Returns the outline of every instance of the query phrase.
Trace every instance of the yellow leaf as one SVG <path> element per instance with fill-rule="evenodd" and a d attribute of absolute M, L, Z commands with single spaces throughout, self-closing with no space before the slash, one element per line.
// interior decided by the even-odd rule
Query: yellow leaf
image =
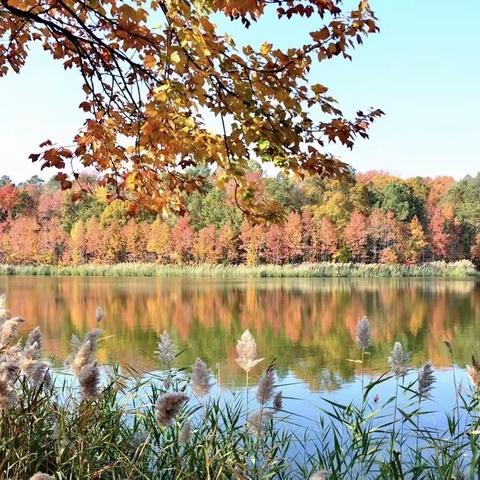
<path fill-rule="evenodd" d="M 272 44 L 268 43 L 263 43 L 260 48 L 260 52 L 262 55 L 266 55 L 270 52 L 272 48 Z"/>
<path fill-rule="evenodd" d="M 178 52 L 176 51 L 175 50 L 170 56 L 171 61 L 175 63 L 179 63 L 181 62 L 181 58 Z"/>

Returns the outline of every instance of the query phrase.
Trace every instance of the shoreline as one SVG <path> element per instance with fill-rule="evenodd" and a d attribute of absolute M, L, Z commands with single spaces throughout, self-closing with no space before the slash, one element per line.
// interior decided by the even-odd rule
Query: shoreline
<path fill-rule="evenodd" d="M 33 265 L 10 265 L 0 264 L 0 276 L 58 276 L 137 277 L 236 277 L 259 278 L 356 278 L 365 277 L 369 278 L 406 277 L 434 277 L 454 278 L 479 277 L 480 273 L 469 260 L 464 260 L 453 262 L 436 261 L 418 265 L 400 265 L 345 263 L 332 263 L 328 262 L 278 265 L 265 264 L 252 266 L 244 265 L 166 265 L 150 263 L 127 263 L 111 265 L 97 264 L 89 264 L 73 266 Z"/>

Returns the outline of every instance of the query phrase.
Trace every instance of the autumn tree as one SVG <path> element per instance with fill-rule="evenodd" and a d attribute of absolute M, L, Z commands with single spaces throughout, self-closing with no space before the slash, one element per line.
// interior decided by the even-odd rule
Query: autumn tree
<path fill-rule="evenodd" d="M 125 240 L 122 234 L 122 227 L 116 223 L 112 223 L 104 229 L 103 239 L 104 259 L 105 263 L 114 264 L 124 262 L 126 258 L 126 253 Z"/>
<path fill-rule="evenodd" d="M 40 226 L 32 216 L 22 216 L 9 223 L 8 230 L 4 233 L 3 246 L 7 263 L 20 264 L 36 264 L 41 263 L 40 244 L 38 240 L 40 231 Z"/>
<path fill-rule="evenodd" d="M 337 230 L 331 221 L 327 218 L 323 218 L 319 219 L 316 219 L 314 226 L 313 242 L 312 247 L 315 253 L 315 258 L 324 261 L 331 260 L 338 248 L 339 240 Z"/>
<path fill-rule="evenodd" d="M 385 258 L 393 259 L 393 252 L 398 262 L 403 256 L 404 245 L 403 244 L 403 234 L 402 225 L 397 219 L 393 211 L 384 212 L 379 209 L 374 209 L 369 217 L 368 228 L 371 261 L 376 262 L 380 261 L 383 250 L 388 249 Z"/>
<path fill-rule="evenodd" d="M 11 214 L 12 218 L 15 218 L 28 215 L 32 216 L 36 210 L 37 204 L 36 199 L 32 196 L 30 192 L 23 188 L 19 189 L 15 197 L 15 199 L 11 207 Z"/>
<path fill-rule="evenodd" d="M 42 194 L 39 199 L 38 205 L 36 209 L 36 214 L 40 221 L 50 220 L 55 217 L 59 218 L 59 214 L 63 206 L 63 198 L 64 192 L 58 189 L 51 190 L 49 189 L 41 193 Z"/>
<path fill-rule="evenodd" d="M 157 217 L 155 221 L 150 225 L 147 244 L 147 251 L 154 254 L 158 262 L 163 263 L 168 263 L 170 260 L 170 253 L 171 251 L 170 246 L 171 242 L 170 237 L 170 227 L 158 217 Z"/>
<path fill-rule="evenodd" d="M 189 216 L 185 215 L 180 217 L 171 231 L 171 256 L 175 263 L 188 263 L 192 255 L 192 249 L 195 237 L 195 233 L 193 228 L 190 223 Z"/>
<path fill-rule="evenodd" d="M 448 233 L 446 225 L 446 219 L 440 207 L 437 207 L 433 212 L 433 214 L 429 222 L 430 244 L 434 258 L 446 258 L 449 252 L 450 236 Z"/>
<path fill-rule="evenodd" d="M 105 259 L 105 254 L 104 231 L 96 217 L 97 216 L 92 216 L 88 221 L 85 228 L 84 240 L 85 244 L 85 251 L 86 261 L 89 263 L 102 263 Z"/>
<path fill-rule="evenodd" d="M 248 159 L 254 155 L 262 162 L 271 162 L 281 169 L 301 175 L 341 176 L 347 173 L 347 166 L 336 159 L 322 146 L 335 141 L 351 148 L 357 136 L 366 137 L 369 124 L 383 112 L 376 110 L 358 111 L 356 118 L 346 119 L 323 84 L 308 84 L 305 80 L 316 63 L 337 57 L 351 58 L 351 52 L 368 34 L 377 32 L 376 20 L 367 0 L 361 0 L 357 8 L 347 12 L 338 0 L 278 0 L 276 10 L 268 7 L 268 0 L 217 0 L 206 2 L 198 0 L 136 1 L 106 0 L 94 1 L 0 0 L 0 76 L 19 71 L 25 64 L 31 43 L 39 42 L 45 51 L 67 68 L 80 72 L 85 97 L 80 106 L 87 118 L 75 137 L 73 147 L 58 146 L 46 141 L 41 152 L 30 156 L 33 160 L 60 170 L 56 179 L 67 189 L 75 178 L 66 168 L 72 158 L 103 173 L 103 182 L 111 187 L 109 196 L 130 199 L 132 211 L 141 203 L 158 209 L 167 206 L 183 212 L 185 192 L 189 193 L 203 185 L 203 177 L 190 172 L 190 167 L 213 166 L 219 171 L 219 182 L 235 181 L 235 199 L 240 207 L 254 214 L 270 214 L 256 211 L 244 179 Z M 280 28 L 289 28 L 290 17 L 304 18 L 305 27 L 314 26 L 306 42 L 283 51 L 266 40 L 259 48 L 237 46 L 234 38 L 220 33 L 212 21 L 215 12 L 248 25 L 253 17 L 259 24 L 273 14 Z M 221 122 L 216 130 L 208 126 L 208 119 L 214 116 Z M 307 23 L 308 17 L 317 17 L 317 21 Z"/>
<path fill-rule="evenodd" d="M 210 264 L 218 263 L 220 253 L 217 247 L 217 233 L 214 225 L 209 225 L 208 227 L 204 227 L 198 232 L 193 245 L 192 252 L 195 258 L 200 262 Z"/>
<path fill-rule="evenodd" d="M 422 226 L 417 217 L 415 216 L 411 221 L 408 226 L 408 235 L 405 256 L 406 261 L 413 264 L 418 263 L 423 259 L 424 250 L 427 246 L 426 236 Z"/>
<path fill-rule="evenodd" d="M 474 262 L 477 267 L 480 267 L 480 235 L 479 233 L 476 237 L 474 242 L 471 248 L 470 254 L 473 262 Z"/>
<path fill-rule="evenodd" d="M 356 211 L 352 213 L 351 217 L 344 230 L 344 239 L 355 261 L 363 261 L 366 259 L 368 238 L 368 222 L 364 215 Z"/>
<path fill-rule="evenodd" d="M 302 221 L 301 217 L 297 212 L 290 212 L 285 221 L 283 226 L 285 251 L 285 260 L 290 263 L 296 262 L 301 260 L 303 252 L 302 235 Z"/>
<path fill-rule="evenodd" d="M 226 223 L 218 230 L 217 243 L 217 247 L 218 255 L 219 259 L 223 262 L 230 263 L 235 263 L 238 259 L 238 239 L 235 234 L 235 232 L 230 223 Z"/>
<path fill-rule="evenodd" d="M 341 229 L 343 229 L 348 222 L 354 209 L 350 197 L 350 190 L 352 186 L 351 182 L 335 180 L 330 180 L 322 183 L 321 190 L 323 190 L 318 206 L 316 204 L 312 211 L 315 217 L 325 217 L 332 221 L 335 226 Z"/>
<path fill-rule="evenodd" d="M 244 253 L 244 259 L 247 265 L 254 265 L 260 262 L 262 256 L 265 243 L 265 234 L 263 225 L 259 224 L 255 225 L 245 219 L 241 229 L 241 240 Z"/>
<path fill-rule="evenodd" d="M 265 233 L 265 258 L 268 263 L 277 264 L 283 263 L 287 256 L 286 251 L 286 242 L 285 231 L 280 224 L 274 223 L 268 227 Z"/>
<path fill-rule="evenodd" d="M 12 215 L 12 209 L 17 197 L 18 191 L 14 185 L 10 183 L 6 183 L 6 184 L 0 187 L 0 222 L 5 221 L 8 217 Z"/>
<path fill-rule="evenodd" d="M 142 262 L 146 260 L 147 245 L 149 237 L 149 225 L 144 222 L 137 222 L 131 217 L 122 229 L 122 235 L 124 240 L 126 260 L 130 262 Z"/>
<path fill-rule="evenodd" d="M 114 200 L 107 205 L 106 205 L 101 214 L 99 220 L 102 226 L 106 227 L 111 225 L 122 226 L 126 224 L 128 219 L 128 208 L 125 202 L 118 200 Z"/>
<path fill-rule="evenodd" d="M 87 247 L 86 249 L 85 232 L 85 226 L 83 221 L 80 220 L 74 224 L 70 233 L 71 241 L 70 239 L 71 250 L 71 254 L 72 260 L 74 264 L 80 264 L 85 262 Z"/>
<path fill-rule="evenodd" d="M 58 218 L 51 218 L 42 224 L 37 236 L 39 255 L 39 263 L 56 265 L 62 263 L 64 254 L 68 247 L 68 236 L 62 227 Z"/>

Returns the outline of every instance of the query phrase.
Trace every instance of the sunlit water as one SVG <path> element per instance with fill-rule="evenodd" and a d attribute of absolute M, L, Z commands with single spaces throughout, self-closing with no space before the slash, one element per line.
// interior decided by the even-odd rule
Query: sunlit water
<path fill-rule="evenodd" d="M 0 292 L 6 292 L 11 314 L 25 317 L 22 334 L 39 325 L 44 335 L 46 353 L 59 368 L 69 351 L 72 332 L 80 336 L 96 325 L 95 310 L 99 304 L 106 313 L 102 325 L 104 336 L 98 356 L 102 363 L 120 362 L 146 372 L 158 368 L 154 355 L 158 335 L 167 328 L 183 352 L 177 360 L 177 367 L 189 367 L 199 355 L 206 361 L 215 373 L 218 391 L 225 394 L 245 386 L 245 375 L 235 364 L 235 344 L 243 331 L 249 327 L 257 340 L 258 354 L 265 359 L 250 379 L 254 385 L 263 366 L 275 358 L 278 369 L 278 381 L 288 399 L 286 409 L 303 414 L 306 423 L 317 416 L 325 398 L 345 403 L 360 397 L 360 365 L 353 361 L 361 356 L 354 342 L 357 320 L 367 314 L 372 326 L 374 343 L 366 360 L 366 381 L 387 371 L 387 358 L 394 342 L 399 340 L 413 355 L 413 366 L 418 368 L 427 360 L 432 360 L 437 376 L 433 401 L 440 410 L 453 407 L 455 397 L 449 353 L 442 341 L 452 342 L 460 387 L 468 388 L 468 380 L 464 368 L 473 353 L 480 353 L 480 284 L 473 280 L 353 279 L 260 279 L 256 280 L 163 278 L 84 278 L 0 277 Z M 395 385 L 391 382 L 377 389 L 380 401 L 392 394 Z M 443 421 L 432 417 L 429 422 Z"/>

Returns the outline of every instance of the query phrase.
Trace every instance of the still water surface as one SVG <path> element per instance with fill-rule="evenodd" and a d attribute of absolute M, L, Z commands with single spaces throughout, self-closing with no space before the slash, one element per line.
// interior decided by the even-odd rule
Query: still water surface
<path fill-rule="evenodd" d="M 98 354 L 100 362 L 109 363 L 117 361 L 144 371 L 155 369 L 154 351 L 158 335 L 166 328 L 184 352 L 177 360 L 177 367 L 190 366 L 199 355 L 215 370 L 221 391 L 243 386 L 244 374 L 235 364 L 235 343 L 245 329 L 249 328 L 257 339 L 258 353 L 266 362 L 275 358 L 278 366 L 279 382 L 286 384 L 286 394 L 314 406 L 323 397 L 346 401 L 359 395 L 359 364 L 348 360 L 360 358 L 355 343 L 356 322 L 366 314 L 372 325 L 374 344 L 366 361 L 366 373 L 373 377 L 387 370 L 387 357 L 395 341 L 401 341 L 405 348 L 413 353 L 413 365 L 419 368 L 427 359 L 432 361 L 438 376 L 434 397 L 443 408 L 454 401 L 449 353 L 442 342 L 446 340 L 452 342 L 457 365 L 463 369 L 473 353 L 480 353 L 480 284 L 474 280 L 362 279 L 271 279 L 95 278 L 0 277 L 0 292 L 6 292 L 11 314 L 25 317 L 22 334 L 39 324 L 44 336 L 46 353 L 59 367 L 68 353 L 72 332 L 80 336 L 96 325 L 95 310 L 98 304 L 106 311 L 102 326 L 105 336 Z M 461 369 L 456 373 L 466 387 L 468 383 L 465 372 Z"/>

